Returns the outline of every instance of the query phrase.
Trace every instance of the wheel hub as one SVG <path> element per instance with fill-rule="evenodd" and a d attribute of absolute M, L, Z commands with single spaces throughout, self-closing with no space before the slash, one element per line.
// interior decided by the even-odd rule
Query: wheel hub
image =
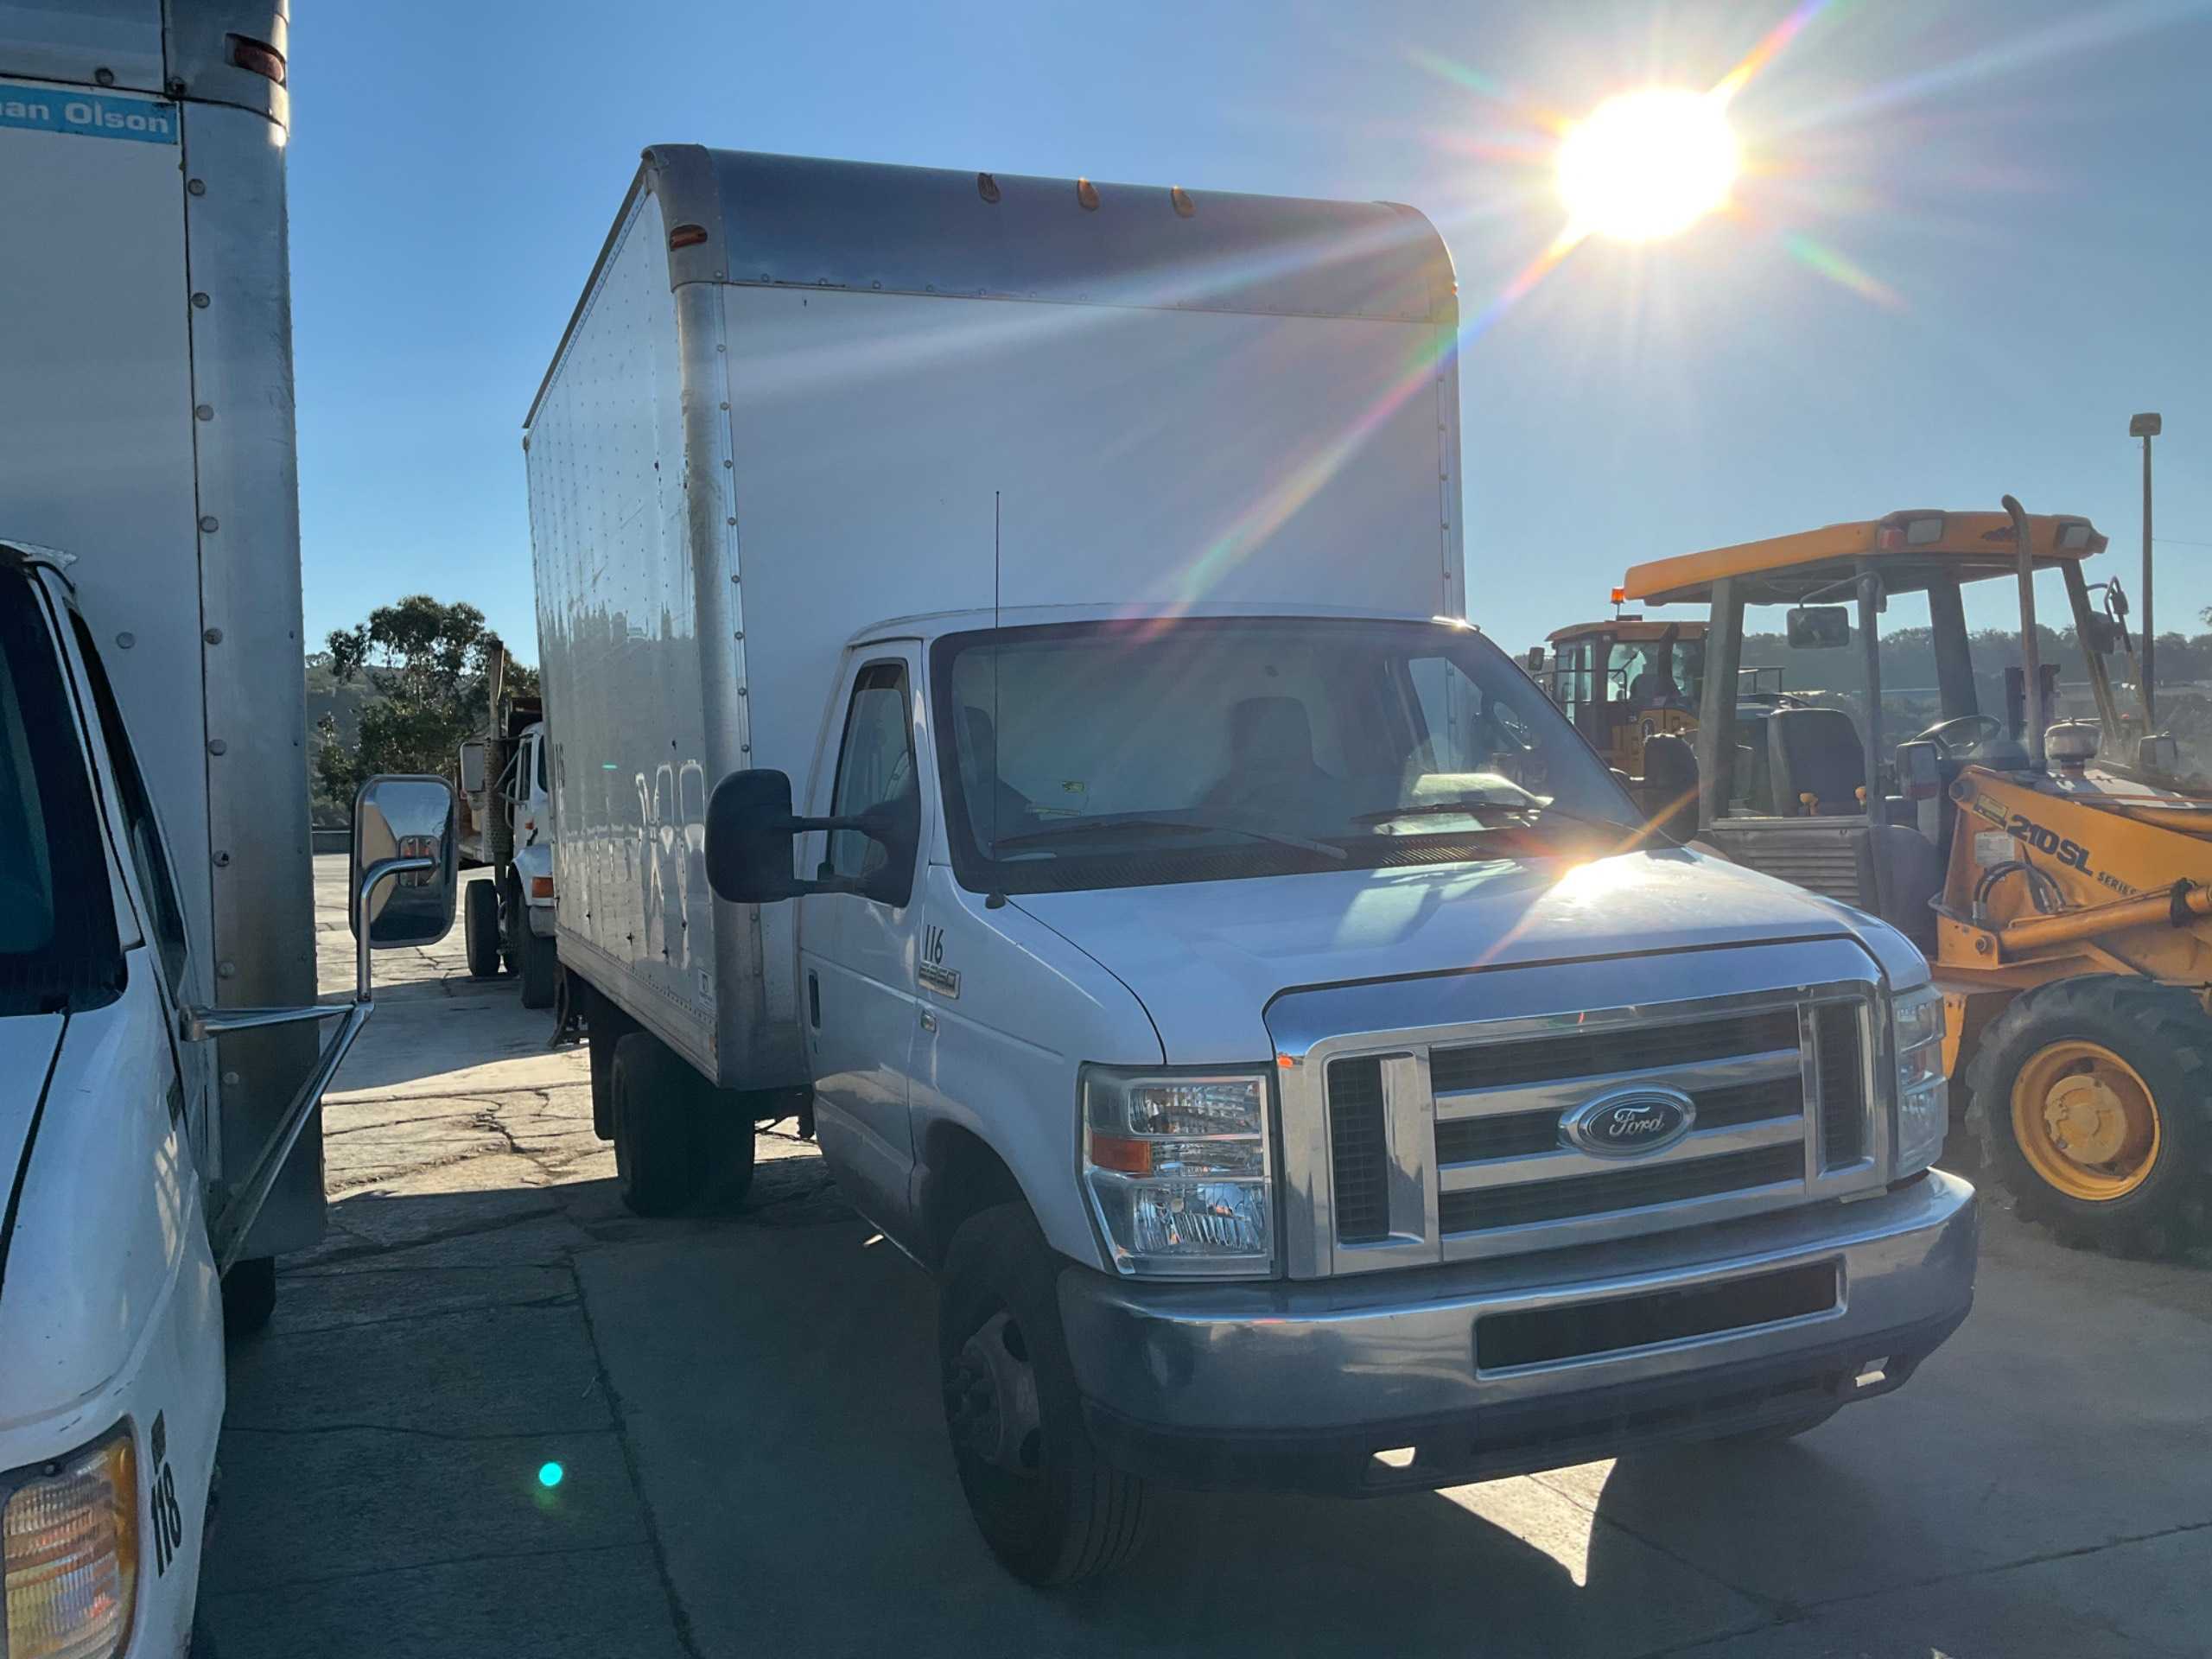
<path fill-rule="evenodd" d="M 987 1320 L 964 1344 L 949 1368 L 944 1389 L 948 1422 L 955 1440 L 982 1461 L 1016 1473 L 1034 1474 L 1038 1467 L 1040 1421 L 1035 1374 L 1020 1327 L 1003 1309 Z"/>
<path fill-rule="evenodd" d="M 2121 1154 L 2128 1136 L 2127 1111 L 2112 1085 L 2092 1072 L 2062 1078 L 2047 1092 L 2044 1108 L 2045 1122 L 2056 1147 L 2075 1162 L 2094 1166 L 2110 1163 Z"/>
<path fill-rule="evenodd" d="M 2050 1044 L 2028 1058 L 2016 1077 L 2012 1099 L 2012 1122 L 2016 1142 L 2039 1179 L 2068 1197 L 2088 1202 L 2107 1202 L 2132 1192 L 2146 1179 L 2158 1160 L 2161 1136 L 2158 1108 L 2151 1090 L 2137 1070 L 2112 1049 L 2084 1039 L 2065 1039 Z"/>

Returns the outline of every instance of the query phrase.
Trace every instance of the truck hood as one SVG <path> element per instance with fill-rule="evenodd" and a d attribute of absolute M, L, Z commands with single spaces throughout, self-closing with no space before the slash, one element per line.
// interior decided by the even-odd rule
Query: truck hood
<path fill-rule="evenodd" d="M 1724 861 L 1681 849 L 1640 850 L 1594 860 L 1560 858 L 1398 869 L 1364 869 L 1160 887 L 1027 894 L 1014 901 L 1127 983 L 1153 1019 L 1171 1064 L 1249 1063 L 1272 1052 L 1262 1014 L 1271 998 L 1289 988 L 1491 967 L 1825 937 L 1856 937 L 1898 984 L 1926 976 L 1912 946 L 1885 925 L 1838 903 Z"/>
<path fill-rule="evenodd" d="M 0 1285 L 0 1431 L 41 1419 L 60 1421 L 86 1408 L 154 1338 L 188 1264 L 194 1269 L 188 1291 L 196 1308 L 211 1308 L 217 1292 L 190 1154 L 171 1111 L 169 1046 L 152 972 L 135 951 L 124 992 L 113 1001 L 7 1034 L 0 1057 L 0 1131 L 12 1152 L 5 1179 L 24 1174 Z M 33 1137 L 28 1128 L 40 1082 L 47 1083 L 44 1110 Z M 35 1026 L 32 1020 L 6 1020 L 0 1029 Z M 86 1435 L 105 1425 L 86 1421 Z"/>
<path fill-rule="evenodd" d="M 14 1189 L 29 1147 L 32 1125 L 67 1022 L 64 1014 L 27 1014 L 0 1018 L 0 1225 L 4 1225 L 7 1197 Z M 0 1233 L 0 1291 L 4 1289 L 10 1240 Z"/>

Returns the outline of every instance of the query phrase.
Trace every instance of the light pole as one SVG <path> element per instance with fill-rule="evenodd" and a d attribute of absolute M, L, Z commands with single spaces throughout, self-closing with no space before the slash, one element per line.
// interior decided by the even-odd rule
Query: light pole
<path fill-rule="evenodd" d="M 2129 426 L 2129 435 L 2142 439 L 2143 466 L 2141 605 L 2142 620 L 2142 649 L 2140 659 L 2141 694 L 2147 732 L 2155 729 L 2154 677 L 2155 634 L 2152 559 L 2152 440 L 2162 431 L 2162 416 L 2153 411 L 2133 416 Z"/>

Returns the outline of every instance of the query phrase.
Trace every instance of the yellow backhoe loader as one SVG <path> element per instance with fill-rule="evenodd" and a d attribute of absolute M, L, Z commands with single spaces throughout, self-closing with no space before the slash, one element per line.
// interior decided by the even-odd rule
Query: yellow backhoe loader
<path fill-rule="evenodd" d="M 2167 1256 L 2212 1238 L 2212 784 L 2182 773 L 2172 741 L 2155 730 L 2147 674 L 2134 675 L 2140 709 L 2123 709 L 2108 658 L 2133 650 L 2115 582 L 2098 607 L 2081 563 L 2107 544 L 2085 518 L 2027 515 L 2010 496 L 2003 513 L 1914 511 L 1658 561 L 1626 573 L 1628 599 L 1707 607 L 1705 695 L 1694 748 L 1679 739 L 1646 742 L 1644 793 L 1656 819 L 1737 861 L 1883 915 L 1926 950 L 1947 997 L 1946 1066 L 1988 1166 L 2024 1217 L 2047 1224 L 2069 1243 Z M 1722 700 L 1737 675 L 1746 605 L 1786 605 L 1792 646 L 1859 649 L 1863 682 L 1857 705 L 1748 710 Z M 1924 594 L 1935 657 L 1934 720 L 1894 748 L 1885 733 L 1878 626 L 1890 599 Z M 1980 709 L 1961 588 L 1993 579 L 2018 584 L 2024 662 L 2007 672 L 2003 716 Z M 2057 676 L 2038 660 L 2033 574 L 2055 569 L 2064 581 L 2091 716 L 2051 721 Z"/>

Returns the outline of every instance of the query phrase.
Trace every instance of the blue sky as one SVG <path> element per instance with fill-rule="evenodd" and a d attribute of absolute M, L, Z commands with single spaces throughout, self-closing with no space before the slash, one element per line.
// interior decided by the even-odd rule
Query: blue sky
<path fill-rule="evenodd" d="M 2034 510 L 2088 513 L 2114 543 L 2091 569 L 2137 585 L 2140 467 L 2127 416 L 2158 409 L 2160 630 L 2187 626 L 2212 600 L 2212 10 L 2185 0 L 1808 0 L 1807 4 L 1453 3 L 900 4 L 780 9 L 661 0 L 649 7 L 308 0 L 294 18 L 290 184 L 307 623 L 309 640 L 410 591 L 474 602 L 526 657 L 536 653 L 519 423 L 645 143 L 682 142 L 960 168 L 1414 203 L 1439 223 L 1458 263 L 1463 315 L 1474 320 L 1560 229 L 1546 122 L 1644 83 L 1710 87 L 1794 15 L 1802 24 L 1730 105 L 1748 164 L 1736 207 L 1675 240 L 1636 249 L 1592 240 L 1462 346 L 1470 613 L 1509 647 L 1594 614 L 1628 563 L 1910 505 L 1990 507 L 2009 489 Z M 2003 623 L 2010 597 L 1983 583 L 1969 619 Z"/>

